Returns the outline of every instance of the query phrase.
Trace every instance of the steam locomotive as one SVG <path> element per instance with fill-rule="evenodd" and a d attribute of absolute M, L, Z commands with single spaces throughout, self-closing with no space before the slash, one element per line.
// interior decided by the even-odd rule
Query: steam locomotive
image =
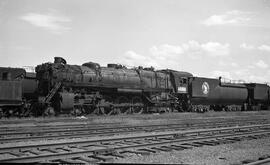
<path fill-rule="evenodd" d="M 62 57 L 55 57 L 54 63 L 44 63 L 36 67 L 36 77 L 30 76 L 25 73 L 20 81 L 25 83 L 18 87 L 23 89 L 22 94 L 18 96 L 22 106 L 18 106 L 22 109 L 24 115 L 33 114 L 37 116 L 42 115 L 55 115 L 65 113 L 70 113 L 75 115 L 88 114 L 103 114 L 108 115 L 112 114 L 129 113 L 168 112 L 176 111 L 183 112 L 203 112 L 211 110 L 218 111 L 226 110 L 229 111 L 239 111 L 269 109 L 270 101 L 270 88 L 267 84 L 249 83 L 235 83 L 223 82 L 221 78 L 217 79 L 213 79 L 200 77 L 194 77 L 191 73 L 178 71 L 167 69 L 154 71 L 154 68 L 147 68 L 139 67 L 128 69 L 124 66 L 117 64 L 108 64 L 107 67 L 101 67 L 98 63 L 89 62 L 82 65 L 69 65 Z M 13 97 L 6 97 L 3 95 L 0 99 L 5 99 L 12 100 Z M 0 88 L 0 93 L 7 93 L 4 91 L 2 92 L 3 88 Z M 4 114 L 9 113 L 4 109 Z M 0 103 L 0 108 L 4 106 Z M 26 87 L 28 84 L 28 92 Z"/>

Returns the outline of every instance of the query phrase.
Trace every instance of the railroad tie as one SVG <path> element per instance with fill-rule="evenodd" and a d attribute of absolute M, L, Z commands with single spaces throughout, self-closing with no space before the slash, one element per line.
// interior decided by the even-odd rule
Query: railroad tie
<path fill-rule="evenodd" d="M 62 147 L 59 147 L 54 149 L 59 150 L 62 152 L 64 151 L 65 152 L 72 152 L 72 148 L 70 148 L 66 146 Z"/>
<path fill-rule="evenodd" d="M 191 142 L 193 143 L 184 144 L 187 145 L 193 146 L 196 147 L 200 147 L 204 145 L 200 144 L 199 144 L 195 142 Z"/>
<path fill-rule="evenodd" d="M 167 146 L 167 148 L 171 148 L 171 149 L 179 151 L 177 150 L 184 150 L 184 148 L 174 145 L 169 145 L 171 146 Z"/>
<path fill-rule="evenodd" d="M 116 157 L 123 158 L 125 157 L 118 152 L 114 151 L 115 152 L 110 153 L 110 155 Z"/>
<path fill-rule="evenodd" d="M 86 162 L 76 159 L 76 160 L 69 158 L 65 159 L 62 159 L 54 161 L 57 162 L 71 164 L 81 164 Z"/>
<path fill-rule="evenodd" d="M 14 151 L 10 152 L 7 152 L 7 154 L 12 155 L 18 157 L 25 156 L 24 152 Z M 1 152 L 1 154 L 2 154 L 2 153 Z"/>
<path fill-rule="evenodd" d="M 114 158 L 112 156 L 104 155 L 95 155 L 91 156 L 88 156 L 93 158 L 96 159 L 103 161 L 112 161 Z"/>
<path fill-rule="evenodd" d="M 46 151 L 50 153 L 58 153 L 58 152 L 50 148 L 43 148 L 45 149 L 40 149 L 40 151 Z"/>
<path fill-rule="evenodd" d="M 239 137 L 234 137 L 232 138 L 226 138 L 226 140 L 235 141 L 233 142 L 237 141 L 241 141 L 241 138 Z"/>
<path fill-rule="evenodd" d="M 42 151 L 35 148 L 33 149 L 24 151 L 34 155 L 41 155 L 47 153 L 45 152 L 47 151 L 43 152 Z"/>
<path fill-rule="evenodd" d="M 179 147 L 180 147 L 184 149 L 190 149 L 194 148 L 185 144 L 180 144 L 182 145 L 174 145 L 172 146 Z"/>
<path fill-rule="evenodd" d="M 194 142 L 195 144 L 204 145 L 208 145 L 213 146 L 218 145 L 216 143 L 205 141 L 201 142 Z"/>
<path fill-rule="evenodd" d="M 223 144 L 234 143 L 235 141 L 236 140 L 228 139 L 217 139 L 217 143 L 219 144 Z"/>
<path fill-rule="evenodd" d="M 151 147 L 151 149 L 153 149 L 167 152 L 171 151 L 172 149 L 161 147 Z"/>
<path fill-rule="evenodd" d="M 100 162 L 96 159 L 89 157 L 85 155 L 83 156 L 82 156 L 76 159 L 79 160 L 89 163 L 94 163 L 92 164 L 97 163 Z"/>
<path fill-rule="evenodd" d="M 176 150 L 180 150 L 180 148 L 178 148 L 171 146 L 163 146 L 160 148 L 164 148 L 170 150 L 168 151 Z"/>
<path fill-rule="evenodd" d="M 140 149 L 137 150 L 141 151 L 145 151 L 148 152 L 157 153 L 157 151 L 149 148 L 144 148 Z"/>
<path fill-rule="evenodd" d="M 144 151 L 143 151 L 135 150 L 137 151 L 133 150 L 126 150 L 120 153 L 131 153 L 139 155 L 150 155 L 150 152 Z"/>

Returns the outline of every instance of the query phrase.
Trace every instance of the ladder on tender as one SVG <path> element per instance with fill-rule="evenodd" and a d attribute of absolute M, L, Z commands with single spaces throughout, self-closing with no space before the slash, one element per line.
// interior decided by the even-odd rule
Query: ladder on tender
<path fill-rule="evenodd" d="M 57 82 L 54 87 L 53 87 L 45 98 L 44 101 L 45 103 L 49 103 L 52 98 L 60 87 L 61 86 L 61 82 Z"/>

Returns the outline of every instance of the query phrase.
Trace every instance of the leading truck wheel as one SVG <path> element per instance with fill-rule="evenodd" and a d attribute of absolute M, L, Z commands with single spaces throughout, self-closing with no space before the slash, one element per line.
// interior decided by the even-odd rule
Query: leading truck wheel
<path fill-rule="evenodd" d="M 44 111 L 43 115 L 46 116 L 55 116 L 55 112 L 53 107 L 49 106 L 47 106 Z"/>

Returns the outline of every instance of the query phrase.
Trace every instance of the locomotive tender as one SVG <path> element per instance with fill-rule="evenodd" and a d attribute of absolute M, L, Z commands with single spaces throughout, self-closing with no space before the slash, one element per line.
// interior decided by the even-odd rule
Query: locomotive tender
<path fill-rule="evenodd" d="M 103 114 L 136 113 L 177 111 L 186 112 L 203 112 L 211 110 L 218 111 L 226 110 L 231 111 L 239 111 L 269 109 L 270 101 L 270 88 L 267 84 L 249 83 L 229 83 L 223 82 L 221 78 L 217 79 L 198 77 L 194 77 L 191 73 L 171 70 L 170 69 L 158 70 L 152 68 L 144 68 L 140 67 L 128 69 L 124 66 L 117 64 L 108 64 L 107 67 L 101 67 L 98 63 L 89 62 L 82 65 L 69 65 L 62 57 L 55 57 L 54 63 L 44 63 L 36 67 L 36 73 L 27 73 L 24 71 L 20 79 L 16 78 L 18 93 L 11 98 L 8 93 L 4 83 L 13 83 L 14 88 L 16 84 L 13 79 L 6 79 L 1 78 L 0 85 L 0 109 L 4 112 L 2 116 L 7 116 L 18 113 L 22 116 L 26 116 L 32 114 L 37 116 L 42 115 L 51 115 L 63 113 L 70 113 L 75 115 L 88 114 Z M 5 100 L 9 100 L 14 106 L 6 107 Z M 4 72 L 0 72 L 2 77 L 6 76 Z"/>

